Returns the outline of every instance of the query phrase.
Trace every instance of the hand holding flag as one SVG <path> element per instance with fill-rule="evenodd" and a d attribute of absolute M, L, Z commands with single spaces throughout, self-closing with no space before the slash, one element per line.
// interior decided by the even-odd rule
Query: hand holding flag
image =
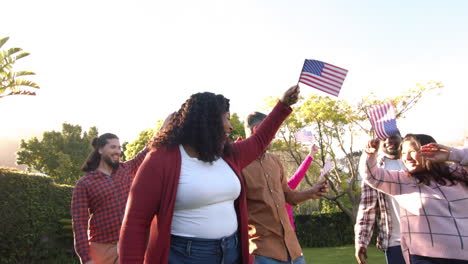
<path fill-rule="evenodd" d="M 282 103 L 289 107 L 296 103 L 298 101 L 299 97 L 300 89 L 299 85 L 295 85 L 291 87 L 283 94 L 283 95 L 280 100 Z"/>

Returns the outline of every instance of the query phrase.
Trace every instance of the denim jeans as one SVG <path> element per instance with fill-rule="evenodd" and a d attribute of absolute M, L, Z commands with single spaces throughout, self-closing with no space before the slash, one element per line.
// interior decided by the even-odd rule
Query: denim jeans
<path fill-rule="evenodd" d="M 386 263 L 389 264 L 405 264 L 405 261 L 402 253 L 401 246 L 391 246 L 393 247 L 388 247 L 386 251 L 385 250 L 386 258 Z"/>
<path fill-rule="evenodd" d="M 172 235 L 171 238 L 171 244 L 169 258 L 169 264 L 177 264 L 181 263 L 194 264 L 236 264 L 241 263 L 240 245 L 237 232 L 232 235 L 219 239 L 205 239 L 188 237 L 184 237 Z"/>
<path fill-rule="evenodd" d="M 423 256 L 415 255 L 410 255 L 410 258 L 411 264 L 468 264 L 468 261 L 466 260 L 449 259 L 443 258 L 435 258 Z"/>
<path fill-rule="evenodd" d="M 293 260 L 284 261 L 280 261 L 275 259 L 262 256 L 254 255 L 254 264 L 306 264 L 305 260 L 303 256 L 301 256 Z"/>

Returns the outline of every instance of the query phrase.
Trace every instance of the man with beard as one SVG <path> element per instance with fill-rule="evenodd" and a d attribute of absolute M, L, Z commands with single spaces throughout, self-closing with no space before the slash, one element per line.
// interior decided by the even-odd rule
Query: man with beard
<path fill-rule="evenodd" d="M 80 178 L 74 188 L 71 209 L 76 253 L 80 257 L 81 263 L 96 264 L 118 263 L 117 243 L 129 191 L 134 177 L 139 166 L 145 158 L 148 149 L 146 148 L 135 156 L 132 160 L 120 163 L 121 153 L 121 146 L 117 136 L 109 132 L 93 139 L 92 144 L 94 151 L 90 154 L 82 167 L 86 174 Z"/>
<path fill-rule="evenodd" d="M 367 264 L 367 247 L 373 235 L 373 230 L 376 220 L 379 232 L 377 236 L 377 247 L 385 252 L 388 264 L 405 264 L 400 245 L 400 228 L 399 205 L 393 197 L 378 191 L 363 183 L 360 203 L 355 226 L 355 256 L 359 264 Z M 378 159 L 378 166 L 387 170 L 404 170 L 404 166 L 400 159 L 399 146 L 402 139 L 400 133 L 397 133 L 382 141 L 381 142 L 382 155 Z"/>

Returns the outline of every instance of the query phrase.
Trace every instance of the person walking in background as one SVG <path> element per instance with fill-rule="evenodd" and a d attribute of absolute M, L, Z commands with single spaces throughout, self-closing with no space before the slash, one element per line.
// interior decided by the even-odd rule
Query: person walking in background
<path fill-rule="evenodd" d="M 289 186 L 291 190 L 295 190 L 304 177 L 313 160 L 314 155 L 317 153 L 317 147 L 315 144 L 311 144 L 310 149 L 308 154 L 297 170 L 294 174 L 288 181 L 288 186 Z M 296 229 L 294 222 L 293 211 L 293 206 L 289 204 L 286 204 L 286 209 L 289 216 L 290 222 L 293 229 L 293 230 L 297 230 Z"/>
<path fill-rule="evenodd" d="M 248 215 L 249 231 L 250 253 L 254 255 L 254 263 L 259 264 L 276 263 L 274 264 L 289 263 L 301 264 L 305 262 L 301 248 L 290 222 L 286 207 L 286 203 L 294 205 L 309 199 L 318 199 L 324 196 L 328 190 L 328 184 L 326 180 L 318 183 L 308 190 L 302 191 L 294 191 L 289 188 L 282 164 L 278 157 L 267 152 L 263 152 L 251 163 L 242 172 L 246 187 Z M 266 120 L 264 114 L 255 112 L 247 117 L 246 128 L 246 135 L 252 137 L 256 136 L 260 128 Z"/>
<path fill-rule="evenodd" d="M 146 148 L 140 152 L 131 160 L 124 162 L 120 162 L 121 154 L 121 146 L 117 135 L 106 133 L 93 139 L 92 144 L 94 149 L 85 162 L 81 169 L 87 173 L 79 179 L 73 190 L 71 209 L 75 246 L 75 250 L 82 264 L 113 264 L 118 262 L 117 244 L 128 195 L 136 171 L 148 152 Z"/>
<path fill-rule="evenodd" d="M 399 205 L 393 197 L 374 189 L 364 182 L 361 187 L 361 199 L 354 228 L 355 232 L 355 256 L 359 264 L 367 264 L 367 248 L 372 237 L 375 224 L 377 222 L 379 232 L 377 236 L 377 247 L 385 252 L 386 260 L 388 264 L 404 264 L 405 262 L 402 253 L 400 243 L 400 228 Z M 382 169 L 400 171 L 404 170 L 404 166 L 400 159 L 399 150 L 398 150 L 401 140 L 401 134 L 397 132 L 381 142 L 381 147 L 382 153 L 378 160 L 378 166 Z M 363 175 L 363 170 L 359 173 Z"/>
<path fill-rule="evenodd" d="M 231 144 L 229 138 L 231 132 L 229 100 L 223 96 L 207 92 L 194 94 L 178 110 L 170 124 L 157 136 L 153 138 L 150 145 L 152 150 L 139 169 L 130 193 L 119 242 L 120 262 L 125 264 L 132 263 L 187 263 L 220 264 L 249 263 L 246 195 L 245 186 L 241 176 L 241 170 L 261 154 L 270 143 L 282 123 L 293 110 L 289 107 L 297 102 L 300 88 L 296 85 L 287 90 L 253 137 Z M 157 224 L 150 224 L 154 217 Z"/>
<path fill-rule="evenodd" d="M 408 134 L 402 141 L 400 147 L 401 158 L 407 171 L 389 171 L 378 167 L 376 155 L 379 146 L 377 140 L 371 140 L 364 150 L 360 165 L 362 169 L 364 181 L 374 188 L 393 196 L 398 201 L 400 208 L 401 246 L 407 263 L 418 264 L 468 264 L 467 240 L 468 234 L 468 216 L 466 208 L 468 208 L 468 172 L 457 163 L 449 164 L 440 159 L 434 157 L 426 158 L 428 152 L 424 146 L 430 143 L 437 143 L 431 136 L 420 134 Z"/>

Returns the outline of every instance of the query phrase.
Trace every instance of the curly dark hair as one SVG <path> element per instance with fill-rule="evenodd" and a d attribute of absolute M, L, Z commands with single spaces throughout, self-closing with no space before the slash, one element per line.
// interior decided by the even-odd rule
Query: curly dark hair
<path fill-rule="evenodd" d="M 198 159 L 207 162 L 213 162 L 224 154 L 229 155 L 232 150 L 228 141 L 225 135 L 223 120 L 223 114 L 229 112 L 230 105 L 229 100 L 222 95 L 206 92 L 193 94 L 182 104 L 180 109 L 176 112 L 166 126 L 156 135 L 150 140 L 149 145 L 153 151 L 162 146 L 187 145 L 191 146 L 199 155 Z"/>
<path fill-rule="evenodd" d="M 461 171 L 465 174 L 462 177 L 456 176 L 455 177 L 453 169 L 449 167 L 448 163 L 442 162 L 435 162 L 428 160 L 423 157 L 423 165 L 424 171 L 416 173 L 412 173 L 411 176 L 417 179 L 418 183 L 422 183 L 426 185 L 430 185 L 431 180 L 436 182 L 441 185 L 453 185 L 459 182 L 464 184 L 468 186 L 468 173 L 465 169 Z M 400 144 L 400 148 L 399 149 L 401 154 L 401 149 L 404 142 L 410 142 L 418 150 L 424 145 L 431 143 L 437 143 L 434 138 L 428 135 L 422 134 L 407 134 L 403 139 Z"/>

